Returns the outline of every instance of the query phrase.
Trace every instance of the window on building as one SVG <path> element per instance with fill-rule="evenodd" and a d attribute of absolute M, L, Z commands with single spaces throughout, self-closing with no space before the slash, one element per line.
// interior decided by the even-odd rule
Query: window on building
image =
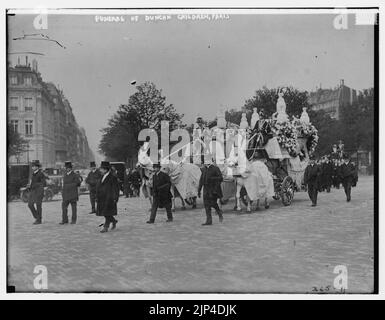
<path fill-rule="evenodd" d="M 12 75 L 11 77 L 10 75 L 10 83 L 13 85 L 17 85 L 18 81 L 17 80 L 17 76 L 16 75 Z"/>
<path fill-rule="evenodd" d="M 31 97 L 28 97 L 24 98 L 24 103 L 25 111 L 32 111 L 33 109 L 33 99 Z"/>
<path fill-rule="evenodd" d="M 17 132 L 20 130 L 18 129 L 19 121 L 17 120 L 10 120 L 11 127 L 13 131 L 13 132 Z"/>
<path fill-rule="evenodd" d="M 10 110 L 12 110 L 17 111 L 19 108 L 19 98 L 17 97 L 10 97 Z"/>
<path fill-rule="evenodd" d="M 28 135 L 32 135 L 33 133 L 33 120 L 25 120 L 25 134 Z"/>
<path fill-rule="evenodd" d="M 30 76 L 25 76 L 24 79 L 24 84 L 27 85 L 32 85 L 32 77 Z"/>

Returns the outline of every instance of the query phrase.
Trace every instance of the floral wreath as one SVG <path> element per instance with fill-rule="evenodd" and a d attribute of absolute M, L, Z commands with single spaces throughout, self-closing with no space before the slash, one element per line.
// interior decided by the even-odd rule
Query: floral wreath
<path fill-rule="evenodd" d="M 298 137 L 302 137 L 307 138 L 306 146 L 310 155 L 313 154 L 318 144 L 319 137 L 318 135 L 318 131 L 315 127 L 315 126 L 309 123 L 309 124 L 304 123 L 298 119 L 295 119 L 293 122 L 297 130 Z"/>
<path fill-rule="evenodd" d="M 299 154 L 298 153 L 297 151 L 299 146 L 298 141 L 298 136 L 297 129 L 292 122 L 288 121 L 284 122 L 275 122 L 272 126 L 272 130 L 273 132 L 277 137 L 278 142 L 281 147 L 286 149 L 291 157 L 295 157 Z"/>

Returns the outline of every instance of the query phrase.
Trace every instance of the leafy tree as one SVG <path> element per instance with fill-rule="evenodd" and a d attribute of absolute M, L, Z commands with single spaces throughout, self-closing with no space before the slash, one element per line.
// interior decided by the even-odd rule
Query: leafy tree
<path fill-rule="evenodd" d="M 20 154 L 25 151 L 28 147 L 28 141 L 22 138 L 18 132 L 14 130 L 10 124 L 8 124 L 7 127 L 7 138 L 8 156 L 15 156 Z"/>
<path fill-rule="evenodd" d="M 364 91 L 358 95 L 357 100 L 351 105 L 346 105 L 342 107 L 341 118 L 341 123 L 342 131 L 341 136 L 347 150 L 357 150 L 361 148 L 365 149 L 369 151 L 373 151 L 374 145 L 374 91 L 372 87 L 371 89 L 364 90 Z"/>
<path fill-rule="evenodd" d="M 136 87 L 137 91 L 130 97 L 128 105 L 120 105 L 117 112 L 108 122 L 108 126 L 102 130 L 102 138 L 99 147 L 100 151 L 110 158 L 119 161 L 123 161 L 136 156 L 140 146 L 138 139 L 139 132 L 143 129 L 151 128 L 156 130 L 160 135 L 160 124 L 163 119 L 169 121 L 170 131 L 178 127 L 182 126 L 181 119 L 183 115 L 176 112 L 172 104 L 166 105 L 166 99 L 153 83 L 147 82 Z"/>
<path fill-rule="evenodd" d="M 328 154 L 332 151 L 332 145 L 337 142 L 341 136 L 342 131 L 341 127 L 340 122 L 332 118 L 323 110 L 314 111 L 309 109 L 308 113 L 311 121 L 313 125 L 317 128 L 318 132 L 319 139 L 317 147 L 315 151 L 315 156 L 322 156 Z"/>
<path fill-rule="evenodd" d="M 256 91 L 254 96 L 246 101 L 244 107 L 248 111 L 253 111 L 253 108 L 258 108 L 258 111 L 263 110 L 266 116 L 270 117 L 276 110 L 276 104 L 278 97 L 278 89 L 268 89 L 267 87 L 263 87 L 263 88 Z M 303 107 L 308 107 L 308 103 L 307 100 L 308 96 L 306 91 L 300 91 L 292 87 L 287 87 L 283 97 L 286 103 L 287 108 L 286 110 L 288 115 L 300 117 Z M 249 113 L 251 118 L 250 112 Z"/>
<path fill-rule="evenodd" d="M 161 90 L 158 90 L 154 84 L 150 82 L 145 82 L 145 83 L 136 87 L 137 92 L 129 98 L 129 107 L 132 107 L 137 113 L 137 120 L 140 128 L 151 128 L 160 132 L 160 123 L 163 119 L 169 121 L 170 126 L 170 130 L 175 129 L 181 125 L 182 114 L 177 113 L 172 104 L 166 105 L 166 98 L 162 94 Z"/>

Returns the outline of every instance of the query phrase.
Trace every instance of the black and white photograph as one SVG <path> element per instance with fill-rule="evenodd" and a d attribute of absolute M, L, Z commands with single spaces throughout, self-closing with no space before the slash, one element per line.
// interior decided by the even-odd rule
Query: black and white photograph
<path fill-rule="evenodd" d="M 378 294 L 378 183 L 379 103 L 378 63 L 380 14 L 377 7 L 295 8 L 137 8 L 14 8 L 10 7 L 5 12 L 6 106 L 3 111 L 7 142 L 3 151 L 6 158 L 6 284 L 8 293 L 67 293 L 276 294 Z"/>

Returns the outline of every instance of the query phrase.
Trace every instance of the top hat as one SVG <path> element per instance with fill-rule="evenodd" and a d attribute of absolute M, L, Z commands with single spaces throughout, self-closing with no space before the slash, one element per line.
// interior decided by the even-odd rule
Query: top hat
<path fill-rule="evenodd" d="M 108 161 L 102 161 L 100 167 L 108 170 L 110 169 L 110 162 Z"/>
<path fill-rule="evenodd" d="M 64 163 L 65 167 L 65 168 L 69 168 L 72 169 L 72 165 L 71 161 L 65 161 L 65 165 Z"/>
<path fill-rule="evenodd" d="M 91 161 L 90 164 L 90 165 L 91 168 L 95 168 L 96 166 L 96 165 L 95 161 Z"/>
<path fill-rule="evenodd" d="M 32 160 L 31 165 L 34 166 L 41 167 L 41 164 L 39 160 Z"/>

